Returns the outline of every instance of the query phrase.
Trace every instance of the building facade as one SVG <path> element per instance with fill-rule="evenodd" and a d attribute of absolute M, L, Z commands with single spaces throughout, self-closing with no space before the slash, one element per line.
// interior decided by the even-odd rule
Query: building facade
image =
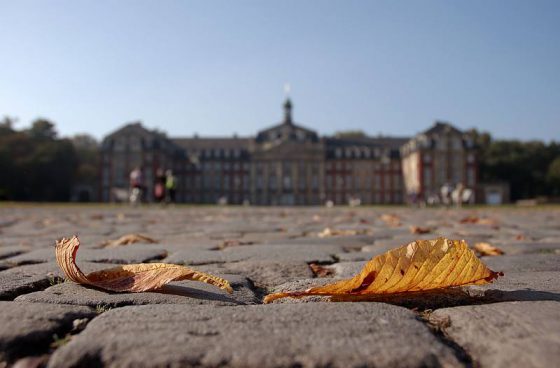
<path fill-rule="evenodd" d="M 155 175 L 158 169 L 172 169 L 177 179 L 177 201 L 183 203 L 213 204 L 217 203 L 267 205 L 319 205 L 331 200 L 335 204 L 346 204 L 353 199 L 365 204 L 403 204 L 412 193 L 422 196 L 436 189 L 442 182 L 463 183 L 474 188 L 476 184 L 476 159 L 469 144 L 468 137 L 449 124 L 438 123 L 432 128 L 412 138 L 374 137 L 360 135 L 321 137 L 314 131 L 295 123 L 292 116 L 292 104 L 289 99 L 283 104 L 284 116 L 281 122 L 250 137 L 205 138 L 196 136 L 185 138 L 170 138 L 161 132 L 147 129 L 139 123 L 128 124 L 104 138 L 101 145 L 100 198 L 106 202 L 118 200 L 118 193 L 127 193 L 129 173 L 136 167 L 142 168 L 148 201 L 151 197 Z"/>

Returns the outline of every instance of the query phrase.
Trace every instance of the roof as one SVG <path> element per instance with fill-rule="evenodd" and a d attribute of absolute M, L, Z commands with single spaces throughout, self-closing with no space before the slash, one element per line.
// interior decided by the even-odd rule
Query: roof
<path fill-rule="evenodd" d="M 360 146 L 369 147 L 375 147 L 396 148 L 400 147 L 407 142 L 411 138 L 405 137 L 387 137 L 381 136 L 377 137 L 365 136 L 363 137 L 325 137 L 324 139 L 328 148 L 329 146 L 340 147 Z"/>
<path fill-rule="evenodd" d="M 445 133 L 451 133 L 461 135 L 464 133 L 449 123 L 448 122 L 436 121 L 434 125 L 422 133 L 426 135 L 431 135 Z"/>
<path fill-rule="evenodd" d="M 172 138 L 171 141 L 182 148 L 188 150 L 216 149 L 248 149 L 253 138 L 249 137 L 234 137 L 207 137 L 203 138 L 199 137 Z"/>

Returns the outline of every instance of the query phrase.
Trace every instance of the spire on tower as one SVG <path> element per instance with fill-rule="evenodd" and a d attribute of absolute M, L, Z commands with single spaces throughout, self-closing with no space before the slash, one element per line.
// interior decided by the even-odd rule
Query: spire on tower
<path fill-rule="evenodd" d="M 284 87 L 284 91 L 286 96 L 286 100 L 283 106 L 284 108 L 284 123 L 287 124 L 292 124 L 292 104 L 290 99 L 289 96 L 291 89 L 291 87 L 289 83 L 285 83 Z"/>

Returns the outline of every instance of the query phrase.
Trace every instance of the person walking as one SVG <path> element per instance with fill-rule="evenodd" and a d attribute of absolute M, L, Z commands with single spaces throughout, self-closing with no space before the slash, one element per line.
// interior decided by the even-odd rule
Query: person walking
<path fill-rule="evenodd" d="M 129 177 L 130 183 L 130 195 L 129 199 L 131 204 L 136 205 L 142 201 L 143 187 L 143 177 L 142 172 L 140 167 L 135 167 L 131 172 Z"/>
<path fill-rule="evenodd" d="M 175 201 L 176 189 L 176 179 L 174 175 L 173 174 L 172 170 L 167 170 L 166 173 L 166 179 L 165 183 L 166 193 L 167 194 L 166 199 L 167 203 L 174 203 Z"/>
<path fill-rule="evenodd" d="M 165 200 L 166 194 L 166 176 L 164 173 L 163 169 L 159 168 L 161 169 L 157 169 L 156 174 L 154 180 L 154 187 L 153 191 L 154 191 L 153 195 L 156 202 L 161 203 Z"/>

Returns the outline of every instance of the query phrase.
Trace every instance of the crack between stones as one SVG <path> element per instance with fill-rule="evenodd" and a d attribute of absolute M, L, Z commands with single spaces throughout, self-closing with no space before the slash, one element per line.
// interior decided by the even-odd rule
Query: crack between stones
<path fill-rule="evenodd" d="M 57 276 L 53 276 L 52 278 L 40 280 L 31 284 L 22 286 L 9 291 L 4 292 L 3 295 L 0 295 L 0 300 L 5 301 L 12 301 L 19 296 L 39 291 L 43 291 L 52 286 L 64 281 L 64 279 Z"/>
<path fill-rule="evenodd" d="M 86 317 L 81 318 L 77 315 L 75 316 L 70 316 L 70 318 L 60 326 L 52 331 L 52 334 L 41 339 L 39 343 L 35 342 L 31 344 L 27 341 L 23 341 L 18 345 L 26 347 L 22 350 L 14 353 L 15 355 L 10 358 L 8 363 L 12 364 L 22 359 L 31 358 L 35 358 L 40 359 L 36 366 L 47 366 L 49 360 L 56 350 L 66 344 L 72 337 L 81 333 L 90 322 L 98 316 Z M 76 324 L 75 321 L 82 321 Z M 73 313 L 67 313 L 72 315 Z M 33 364 L 31 361 L 29 364 Z"/>
<path fill-rule="evenodd" d="M 448 347 L 453 351 L 457 359 L 467 368 L 479 368 L 480 364 L 471 356 L 467 350 L 449 336 L 446 332 L 446 328 L 450 326 L 451 322 L 449 318 L 442 320 L 438 320 L 430 319 L 431 311 L 423 311 L 425 312 L 416 313 L 417 320 L 425 325 L 439 342 Z"/>

